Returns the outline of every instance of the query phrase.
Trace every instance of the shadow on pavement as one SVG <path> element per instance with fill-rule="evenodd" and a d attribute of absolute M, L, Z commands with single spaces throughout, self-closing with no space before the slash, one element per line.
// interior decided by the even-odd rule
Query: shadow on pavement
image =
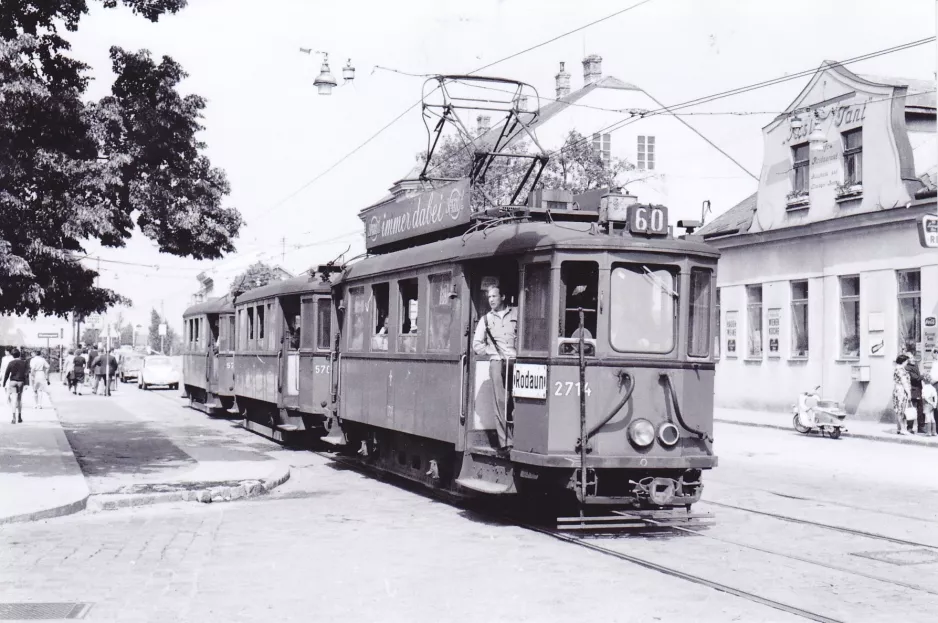
<path fill-rule="evenodd" d="M 62 421 L 67 438 L 82 469 L 86 476 L 104 476 L 112 474 L 146 474 L 176 467 L 183 467 L 197 463 L 194 459 L 155 429 L 143 422 L 126 422 L 114 421 L 79 423 Z"/>

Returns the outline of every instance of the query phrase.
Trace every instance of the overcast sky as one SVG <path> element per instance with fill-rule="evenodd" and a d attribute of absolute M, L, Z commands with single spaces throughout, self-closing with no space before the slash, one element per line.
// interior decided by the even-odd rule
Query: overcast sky
<path fill-rule="evenodd" d="M 198 286 L 194 275 L 210 268 L 227 275 L 256 259 L 279 263 L 286 238 L 284 266 L 295 273 L 334 257 L 351 245 L 353 253 L 363 249 L 357 211 L 385 195 L 390 184 L 407 173 L 426 144 L 426 133 L 417 107 L 332 171 L 310 184 L 318 175 L 420 99 L 422 79 L 373 68 L 377 65 L 412 73 L 465 73 L 630 6 L 638 1 L 464 0 L 314 2 L 310 0 L 190 0 L 190 7 L 153 25 L 123 9 L 104 10 L 98 3 L 70 37 L 74 55 L 92 66 L 91 98 L 108 94 L 113 77 L 107 55 L 110 44 L 174 57 L 189 74 L 182 90 L 207 97 L 203 137 L 213 164 L 226 170 L 232 189 L 227 203 L 238 208 L 246 221 L 234 255 L 210 264 L 161 255 L 141 235 L 123 249 L 103 249 L 101 258 L 147 264 L 160 269 L 102 263 L 102 282 L 134 300 L 133 322 L 147 323 L 150 308 L 163 306 L 170 321 L 181 327 L 180 315 Z M 567 61 L 574 88 L 582 85 L 580 59 L 593 52 L 603 56 L 603 72 L 638 85 L 667 105 L 817 67 L 825 59 L 840 60 L 935 35 L 935 0 L 795 0 L 782 3 L 735 0 L 652 0 L 618 16 L 487 69 L 484 73 L 527 81 L 550 98 L 559 61 Z M 753 172 L 761 170 L 762 129 L 772 114 L 684 117 Z M 935 79 L 936 45 L 932 44 L 849 65 L 856 73 Z M 806 78 L 711 103 L 700 111 L 782 111 L 807 83 Z M 299 53 L 300 46 L 329 52 L 332 71 L 338 77 L 348 57 L 357 70 L 355 83 L 336 89 L 330 97 L 318 96 L 312 83 L 319 71 L 319 58 Z M 739 199 L 756 190 L 755 180 Z M 717 214 L 731 206 L 713 206 Z M 718 179 L 696 182 L 720 184 Z"/>

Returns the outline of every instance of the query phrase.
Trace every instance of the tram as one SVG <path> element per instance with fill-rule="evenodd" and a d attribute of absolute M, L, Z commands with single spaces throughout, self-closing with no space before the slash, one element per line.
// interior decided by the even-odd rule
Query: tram
<path fill-rule="evenodd" d="M 234 406 L 234 372 L 233 359 L 235 331 L 234 310 L 230 297 L 226 295 L 190 307 L 184 311 L 183 378 L 184 395 L 189 398 L 190 406 L 210 414 L 225 412 Z"/>

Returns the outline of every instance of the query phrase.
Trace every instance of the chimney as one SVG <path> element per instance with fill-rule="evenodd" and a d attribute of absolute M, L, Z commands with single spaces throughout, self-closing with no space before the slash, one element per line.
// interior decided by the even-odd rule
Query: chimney
<path fill-rule="evenodd" d="M 602 78 L 602 70 L 601 65 L 602 61 L 602 57 L 596 54 L 592 54 L 583 59 L 584 86 L 597 82 Z"/>
<path fill-rule="evenodd" d="M 557 100 L 570 94 L 570 74 L 566 72 L 564 68 L 565 64 L 564 62 L 560 62 L 560 72 L 555 76 L 556 84 L 556 94 Z"/>
<path fill-rule="evenodd" d="M 479 114 L 477 118 L 477 130 L 476 128 L 477 135 L 482 135 L 490 129 L 490 125 L 491 117 L 488 115 L 483 115 Z"/>

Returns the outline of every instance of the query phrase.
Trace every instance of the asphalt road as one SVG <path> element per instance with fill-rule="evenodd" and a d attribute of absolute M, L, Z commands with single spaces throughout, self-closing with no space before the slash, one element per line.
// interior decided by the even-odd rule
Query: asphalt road
<path fill-rule="evenodd" d="M 574 621 L 800 621 L 803 616 L 679 579 L 515 526 L 503 524 L 342 467 L 312 453 L 278 449 L 221 421 L 215 423 L 231 452 L 239 445 L 290 462 L 293 477 L 270 495 L 255 500 L 209 505 L 189 503 L 79 515 L 35 523 L 0 526 L 0 603 L 77 602 L 90 604 L 85 621 Z M 715 435 L 721 466 L 706 476 L 703 508 L 716 514 L 716 525 L 700 533 L 590 540 L 594 544 L 838 621 L 925 621 L 938 610 L 938 496 L 927 474 L 938 453 L 932 449 L 848 439 L 833 441 L 780 431 L 718 424 Z M 140 392 L 132 398 L 148 430 L 171 439 L 206 415 L 184 412 L 177 397 Z"/>

